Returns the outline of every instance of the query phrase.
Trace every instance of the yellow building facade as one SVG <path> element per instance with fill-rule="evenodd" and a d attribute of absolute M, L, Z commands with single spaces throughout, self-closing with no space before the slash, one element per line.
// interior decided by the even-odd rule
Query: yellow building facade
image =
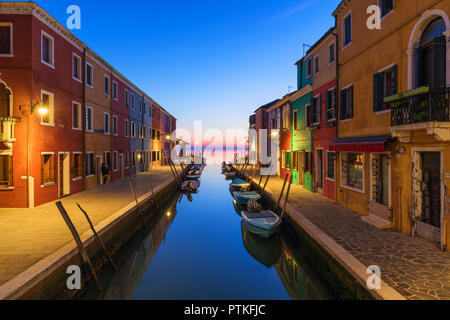
<path fill-rule="evenodd" d="M 366 0 L 350 1 L 341 1 L 334 13 L 338 36 L 338 63 L 339 117 L 337 129 L 338 139 L 332 144 L 337 153 L 337 202 L 363 215 L 364 220 L 381 228 L 389 228 L 433 241 L 443 249 L 447 249 L 450 240 L 448 215 L 450 180 L 450 126 L 449 103 L 450 71 L 450 0 L 424 0 L 416 1 L 400 0 L 388 1 Z M 372 5 L 378 5 L 381 10 L 377 20 L 377 12 Z"/>

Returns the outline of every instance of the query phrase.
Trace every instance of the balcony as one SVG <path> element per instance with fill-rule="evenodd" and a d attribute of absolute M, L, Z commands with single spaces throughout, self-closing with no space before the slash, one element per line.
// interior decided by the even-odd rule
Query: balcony
<path fill-rule="evenodd" d="M 450 141 L 450 88 L 436 88 L 422 87 L 389 97 L 384 100 L 391 110 L 391 129 L 394 137 L 409 143 L 410 139 L 411 131 L 426 130 L 428 135 L 434 135 L 441 141 Z"/>

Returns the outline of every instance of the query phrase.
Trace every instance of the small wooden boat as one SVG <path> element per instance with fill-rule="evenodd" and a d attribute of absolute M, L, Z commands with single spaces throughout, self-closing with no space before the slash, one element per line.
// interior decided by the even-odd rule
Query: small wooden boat
<path fill-rule="evenodd" d="M 232 182 L 230 185 L 231 189 L 235 191 L 241 191 L 250 187 L 250 183 L 249 183 L 246 181 L 236 178 L 235 177 L 232 181 Z"/>
<path fill-rule="evenodd" d="M 228 179 L 235 177 L 236 173 L 232 171 L 230 172 L 226 172 L 225 174 L 226 178 L 230 178 Z"/>
<path fill-rule="evenodd" d="M 185 179 L 188 180 L 196 180 L 200 179 L 201 175 L 199 174 L 195 175 L 186 175 Z"/>
<path fill-rule="evenodd" d="M 200 186 L 200 181 L 194 180 L 187 180 L 182 183 L 181 191 L 182 190 L 183 192 L 196 193 L 197 193 Z"/>
<path fill-rule="evenodd" d="M 240 192 L 236 191 L 232 193 L 237 202 L 242 205 L 247 205 L 249 201 L 253 200 L 256 201 L 260 200 L 262 198 L 261 197 L 258 193 L 254 192 Z"/>
<path fill-rule="evenodd" d="M 198 175 L 202 173 L 198 170 L 192 169 L 193 170 L 189 170 L 187 173 L 187 175 Z"/>
<path fill-rule="evenodd" d="M 274 234 L 281 223 L 280 217 L 273 212 L 269 210 L 258 212 L 254 212 L 242 211 L 241 213 L 243 220 L 246 224 L 249 231 L 262 237 L 267 238 Z"/>

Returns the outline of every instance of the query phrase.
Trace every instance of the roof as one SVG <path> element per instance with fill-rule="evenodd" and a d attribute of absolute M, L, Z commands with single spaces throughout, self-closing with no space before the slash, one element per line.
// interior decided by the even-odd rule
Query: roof
<path fill-rule="evenodd" d="M 333 12 L 332 14 L 333 16 L 337 16 L 342 9 L 351 1 L 349 0 L 341 0 L 337 7 Z"/>
<path fill-rule="evenodd" d="M 336 28 L 335 27 L 331 27 L 314 45 L 308 49 L 308 50 L 306 54 L 307 55 L 309 54 L 321 44 L 328 36 L 334 32 Z"/>
<path fill-rule="evenodd" d="M 260 107 L 256 110 L 255 109 L 255 113 L 261 109 L 265 109 L 266 110 L 270 108 L 274 105 L 280 101 L 280 99 L 277 99 L 267 104 Z"/>

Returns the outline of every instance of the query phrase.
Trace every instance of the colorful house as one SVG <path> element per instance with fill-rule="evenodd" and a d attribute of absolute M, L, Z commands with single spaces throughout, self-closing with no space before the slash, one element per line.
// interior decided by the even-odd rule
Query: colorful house
<path fill-rule="evenodd" d="M 154 103 L 152 106 L 153 111 L 152 124 L 152 167 L 156 167 L 161 166 L 161 155 L 162 145 L 161 141 L 162 137 L 161 132 L 161 110 L 158 104 Z"/>
<path fill-rule="evenodd" d="M 259 155 L 261 151 L 261 134 L 262 134 L 261 130 L 265 130 L 268 134 L 269 124 L 269 117 L 268 110 L 274 105 L 279 102 L 279 98 L 269 103 L 258 108 L 255 112 L 255 123 L 254 127 L 256 131 L 256 138 L 257 142 L 255 150 L 258 154 L 258 165 L 261 166 L 260 158 Z M 266 136 L 267 140 L 267 156 L 269 156 L 271 151 L 270 148 L 270 136 Z"/>
<path fill-rule="evenodd" d="M 301 185 L 310 191 L 314 192 L 313 171 L 313 134 L 309 124 L 312 95 L 312 69 L 313 59 L 310 54 L 297 62 L 298 90 L 291 96 L 292 128 L 292 169 L 293 183 L 297 185 Z"/>
<path fill-rule="evenodd" d="M 32 207 L 113 181 L 129 175 L 130 147 L 134 155 L 134 172 L 145 170 L 149 167 L 141 166 L 136 171 L 136 152 L 145 150 L 145 146 L 136 139 L 140 125 L 144 123 L 138 102 L 143 95 L 134 85 L 35 3 L 1 1 L 0 7 L 0 208 Z M 103 163 L 109 170 L 102 171 Z"/>
<path fill-rule="evenodd" d="M 331 143 L 336 137 L 336 121 L 337 85 L 336 52 L 335 27 L 331 28 L 309 49 L 308 54 L 312 54 L 314 68 L 313 70 L 312 99 L 309 123 L 313 131 L 314 161 L 313 166 L 314 170 L 314 190 L 333 200 L 336 200 L 335 171 L 335 164 L 336 154 L 329 147 Z"/>
<path fill-rule="evenodd" d="M 408 234 L 420 236 L 440 244 L 443 249 L 448 248 L 448 218 L 445 211 L 450 183 L 449 143 L 450 139 L 449 94 L 450 76 L 449 53 L 450 19 L 450 0 L 413 2 L 401 1 L 383 1 L 381 29 L 369 30 L 356 27 L 366 25 L 365 11 L 373 1 L 363 0 L 359 1 L 342 1 L 334 13 L 338 31 L 339 72 L 338 87 L 340 92 L 339 103 L 338 139 L 331 146 L 338 153 L 337 168 L 338 202 L 364 215 L 364 220 L 380 227 L 390 227 Z"/>

